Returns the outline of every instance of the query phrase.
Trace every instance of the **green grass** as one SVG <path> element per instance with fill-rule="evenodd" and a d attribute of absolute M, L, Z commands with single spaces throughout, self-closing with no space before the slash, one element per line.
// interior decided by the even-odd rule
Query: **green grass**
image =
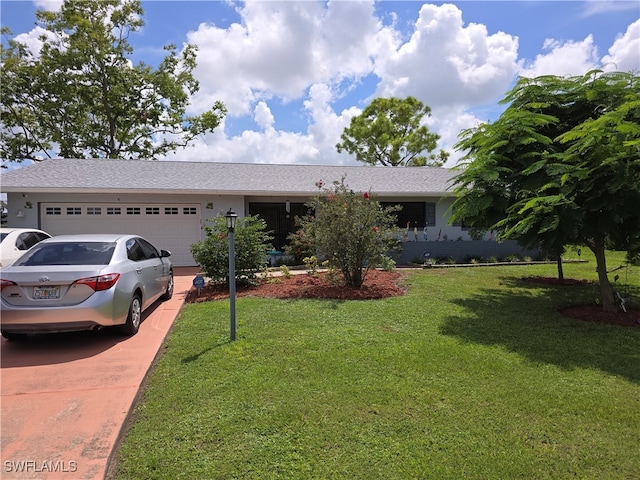
<path fill-rule="evenodd" d="M 163 355 L 153 373 L 118 457 L 118 479 L 430 479 L 640 479 L 640 329 L 601 325 L 567 319 L 556 313 L 559 306 L 583 303 L 597 295 L 595 287 L 546 287 L 523 282 L 522 277 L 533 275 L 555 276 L 555 265 L 538 265 L 416 271 L 407 275 L 408 294 L 404 297 L 362 302 L 239 298 L 237 303 L 238 341 L 229 343 L 229 303 L 224 301 L 186 306 L 164 346 Z M 640 266 L 619 271 L 621 287 L 636 294 L 640 291 Z M 565 265 L 565 277 L 595 279 L 593 258 L 589 263 Z M 610 252 L 609 266 L 616 266 L 623 256 Z"/>

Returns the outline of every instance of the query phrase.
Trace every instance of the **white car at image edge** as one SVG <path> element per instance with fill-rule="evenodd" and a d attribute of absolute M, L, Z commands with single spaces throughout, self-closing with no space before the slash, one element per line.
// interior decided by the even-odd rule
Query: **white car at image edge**
<path fill-rule="evenodd" d="M 41 230 L 30 228 L 18 228 L 0 227 L 0 267 L 5 267 L 12 264 L 34 245 L 43 240 L 52 236 Z"/>

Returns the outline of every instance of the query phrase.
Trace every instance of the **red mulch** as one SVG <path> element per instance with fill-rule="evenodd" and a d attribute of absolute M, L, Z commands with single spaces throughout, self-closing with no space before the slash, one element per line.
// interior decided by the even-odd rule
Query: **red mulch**
<path fill-rule="evenodd" d="M 343 285 L 340 281 L 332 282 L 327 272 L 321 272 L 316 275 L 302 274 L 292 275 L 288 278 L 281 276 L 275 277 L 265 280 L 260 280 L 259 284 L 254 286 L 238 285 L 236 291 L 236 297 L 249 296 L 284 299 L 314 298 L 320 299 L 357 300 L 377 299 L 405 295 L 405 289 L 401 286 L 402 275 L 398 272 L 372 270 L 367 273 L 363 285 L 358 288 Z M 191 303 L 228 298 L 229 294 L 226 284 L 213 284 L 206 286 L 198 291 L 193 287 L 187 296 L 186 302 Z M 339 280 L 342 276 L 338 275 Z"/>
<path fill-rule="evenodd" d="M 627 308 L 627 312 L 605 312 L 600 305 L 594 304 L 593 305 L 575 306 L 565 308 L 560 310 L 561 314 L 567 317 L 579 320 L 628 327 L 640 327 L 640 309 L 635 309 Z M 562 280 L 552 277 L 526 277 L 524 280 L 529 282 L 550 285 L 583 286 L 595 284 L 588 280 L 566 279 Z"/>
<path fill-rule="evenodd" d="M 332 281 L 326 271 L 316 275 L 302 274 L 292 275 L 288 278 L 282 276 L 259 281 L 258 286 L 237 285 L 236 297 L 250 296 L 283 299 L 299 299 L 304 298 L 350 300 L 362 300 L 377 299 L 405 295 L 405 290 L 402 284 L 402 274 L 396 271 L 369 270 L 362 288 L 349 287 Z M 617 313 L 604 312 L 601 306 L 590 305 L 588 306 L 576 306 L 563 309 L 560 313 L 565 316 L 585 321 L 630 327 L 640 327 L 640 310 L 635 309 Z M 199 290 L 192 288 L 186 298 L 186 303 L 192 303 L 229 298 L 228 287 L 224 284 L 211 284 Z M 561 281 L 551 277 L 526 277 L 526 281 L 545 284 L 582 286 L 592 284 L 590 281 L 566 279 Z"/>
<path fill-rule="evenodd" d="M 627 309 L 627 312 L 604 312 L 601 305 L 590 305 L 586 306 L 578 306 L 570 307 L 560 310 L 561 314 L 567 317 L 585 321 L 621 326 L 628 327 L 636 327 L 640 328 L 640 309 Z"/>

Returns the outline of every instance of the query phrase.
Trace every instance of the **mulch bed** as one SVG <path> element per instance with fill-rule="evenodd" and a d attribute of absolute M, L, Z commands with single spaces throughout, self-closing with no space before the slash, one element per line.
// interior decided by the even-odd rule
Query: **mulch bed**
<path fill-rule="evenodd" d="M 402 285 L 402 274 L 398 272 L 372 270 L 367 273 L 363 285 L 359 288 L 344 285 L 339 281 L 332 280 L 331 276 L 325 272 L 312 275 L 306 273 L 292 275 L 288 278 L 281 276 L 265 279 L 261 279 L 257 285 L 236 285 L 236 297 L 251 296 L 268 298 L 291 299 L 313 298 L 319 299 L 358 300 L 378 299 L 403 295 L 405 291 Z M 192 288 L 184 301 L 192 303 L 229 298 L 228 286 L 223 283 L 210 284 L 199 290 Z"/>
<path fill-rule="evenodd" d="M 594 304 L 594 305 L 573 306 L 558 310 L 562 315 L 571 318 L 584 321 L 628 327 L 640 327 L 640 309 L 634 309 L 628 308 L 626 312 L 605 312 L 601 305 Z M 525 277 L 523 280 L 527 282 L 548 285 L 577 286 L 583 286 L 596 285 L 596 282 L 586 280 L 568 279 L 566 278 L 561 280 L 554 277 L 533 277 Z"/>

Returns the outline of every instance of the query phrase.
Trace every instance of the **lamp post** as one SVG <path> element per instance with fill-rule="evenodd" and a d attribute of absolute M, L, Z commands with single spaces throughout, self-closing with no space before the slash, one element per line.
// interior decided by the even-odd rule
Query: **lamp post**
<path fill-rule="evenodd" d="M 230 340 L 235 342 L 236 336 L 236 320 L 235 307 L 236 285 L 235 262 L 235 244 L 234 233 L 237 219 L 237 215 L 230 207 L 225 215 L 227 228 L 229 235 L 229 282 L 230 304 Z"/>

